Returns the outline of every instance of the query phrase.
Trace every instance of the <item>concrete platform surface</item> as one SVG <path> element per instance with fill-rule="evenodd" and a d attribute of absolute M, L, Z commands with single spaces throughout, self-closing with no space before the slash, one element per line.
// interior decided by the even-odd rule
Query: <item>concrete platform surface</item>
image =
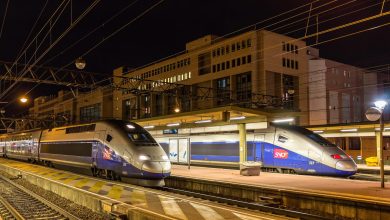
<path fill-rule="evenodd" d="M 54 182 L 72 188 L 77 189 L 77 193 L 86 193 L 90 195 L 95 195 L 103 199 L 107 199 L 128 206 L 132 209 L 142 210 L 146 213 L 152 213 L 158 219 L 192 219 L 196 220 L 209 219 L 214 219 L 218 220 L 227 219 L 232 220 L 281 219 L 286 219 L 286 217 L 273 215 L 273 214 L 239 208 L 198 199 L 174 194 L 158 190 L 136 186 L 129 184 L 90 177 L 69 172 L 22 162 L 0 158 L 0 169 L 10 168 L 24 174 L 27 173 L 30 175 L 38 176 L 46 181 Z"/>
<path fill-rule="evenodd" d="M 367 201 L 387 203 L 390 204 L 390 183 L 386 181 L 384 189 L 380 187 L 380 182 L 367 181 L 361 180 L 353 180 L 344 178 L 328 177 L 290 174 L 282 174 L 261 172 L 260 176 L 241 176 L 238 170 L 215 168 L 209 168 L 192 166 L 189 170 L 187 165 L 173 165 L 172 170 L 172 176 L 185 177 L 185 178 L 202 179 L 221 182 L 241 184 L 244 184 L 252 186 L 274 188 L 288 190 L 299 191 L 303 193 L 319 194 L 328 196 Z"/>
<path fill-rule="evenodd" d="M 357 164 L 359 170 L 360 169 L 374 170 L 378 170 L 381 168 L 378 166 L 368 166 L 365 164 Z M 390 167 L 389 165 L 385 165 L 384 168 L 385 169 L 383 170 L 390 171 Z"/>

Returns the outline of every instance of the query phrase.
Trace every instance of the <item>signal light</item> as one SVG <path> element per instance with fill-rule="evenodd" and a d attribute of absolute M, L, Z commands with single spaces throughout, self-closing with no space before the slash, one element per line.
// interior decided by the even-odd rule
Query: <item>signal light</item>
<path fill-rule="evenodd" d="M 330 156 L 334 159 L 342 159 L 341 155 L 337 154 L 334 154 Z"/>

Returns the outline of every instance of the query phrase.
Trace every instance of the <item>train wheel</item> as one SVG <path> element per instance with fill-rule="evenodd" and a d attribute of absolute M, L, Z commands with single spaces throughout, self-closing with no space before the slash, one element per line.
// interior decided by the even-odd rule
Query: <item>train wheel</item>
<path fill-rule="evenodd" d="M 93 167 L 91 168 L 92 176 L 97 177 L 99 174 L 98 169 L 95 167 Z"/>
<path fill-rule="evenodd" d="M 107 179 L 112 180 L 114 180 L 114 177 L 115 173 L 114 172 L 110 170 L 106 170 L 107 175 Z"/>

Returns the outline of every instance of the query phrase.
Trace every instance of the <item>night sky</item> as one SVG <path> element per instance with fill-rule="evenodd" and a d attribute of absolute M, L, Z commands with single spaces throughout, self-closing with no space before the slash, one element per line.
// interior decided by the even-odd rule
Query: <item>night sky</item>
<path fill-rule="evenodd" d="M 208 34 L 225 35 L 246 27 L 250 30 L 255 29 L 252 25 L 263 20 L 314 1 L 300 1 L 274 0 L 270 1 L 248 0 L 243 1 L 225 0 L 166 0 L 110 38 L 108 36 L 160 1 L 150 0 L 129 1 L 121 0 L 102 0 L 52 49 L 37 63 L 45 66 L 75 68 L 74 65 L 67 65 L 93 47 L 101 42 L 99 46 L 84 56 L 87 62 L 86 71 L 102 73 L 111 76 L 113 69 L 121 66 L 138 67 L 184 50 L 186 42 L 193 40 Z M 46 7 L 28 41 L 28 44 L 62 1 L 56 0 L 10 0 L 4 22 L 4 17 L 7 0 L 1 0 L 0 5 L 0 18 L 4 24 L 0 40 L 0 60 L 13 62 L 21 50 L 22 46 L 43 8 Z M 327 58 L 346 63 L 363 67 L 368 67 L 389 63 L 390 59 L 390 27 L 386 26 L 346 38 L 319 45 L 321 56 Z M 327 10 L 331 11 L 319 15 L 319 27 L 320 31 L 379 13 L 382 0 L 340 0 L 335 2 L 322 0 L 314 2 L 313 9 L 327 3 L 326 6 L 313 10 L 312 14 Z M 266 29 L 271 30 L 294 37 L 302 37 L 305 32 L 306 18 L 308 14 L 303 12 L 309 9 L 309 5 L 285 15 L 257 25 L 258 29 L 268 25 Z M 319 41 L 325 41 L 357 31 L 375 27 L 390 22 L 389 16 L 387 16 L 346 29 L 319 36 Z M 35 85 L 29 84 L 20 84 L 2 100 L 12 103 L 4 106 L 14 112 L 24 112 L 26 108 L 15 107 L 14 99 L 28 91 Z M 69 26 L 70 20 L 70 10 L 68 6 L 56 24 L 53 28 L 51 33 L 52 39 L 56 39 Z M 54 93 L 60 88 L 39 85 L 28 94 L 31 99 L 41 95 L 49 95 Z M 72 0 L 72 13 L 74 19 L 94 1 L 89 0 L 77 1 Z M 76 42 L 96 28 L 98 29 L 74 47 L 68 48 L 72 43 Z M 110 18 L 123 9 L 127 9 L 123 13 L 106 23 Z M 46 50 L 49 44 L 45 42 L 37 54 Z M 310 35 L 315 32 L 315 25 L 308 30 Z M 383 9 L 388 12 L 390 5 L 388 1 Z M 316 24 L 314 16 L 308 24 L 312 25 Z M 29 49 L 26 57 L 31 57 L 33 49 Z M 291 20 L 281 21 L 292 16 L 297 16 Z M 308 44 L 314 43 L 314 39 L 307 39 Z M 335 18 L 348 13 L 352 13 L 343 17 Z M 49 33 L 46 28 L 42 33 Z M 26 62 L 22 59 L 18 62 Z"/>

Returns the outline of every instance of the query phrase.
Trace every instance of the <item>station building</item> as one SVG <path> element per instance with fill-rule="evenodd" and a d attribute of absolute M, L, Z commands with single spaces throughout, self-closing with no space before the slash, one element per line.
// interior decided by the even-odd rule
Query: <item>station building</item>
<path fill-rule="evenodd" d="M 176 56 L 136 69 L 120 68 L 114 70 L 114 81 L 121 88 L 114 91 L 113 112 L 113 117 L 135 120 L 175 114 L 175 108 L 180 107 L 180 113 L 231 105 L 270 112 L 284 110 L 303 113 L 296 117 L 296 123 L 307 126 L 309 120 L 308 116 L 307 81 L 308 66 L 305 42 L 272 32 L 261 30 L 259 31 L 251 31 L 228 38 L 220 38 L 212 35 L 208 35 L 187 43 L 185 52 Z M 154 92 L 134 92 L 128 88 L 130 84 L 134 84 L 134 78 L 144 82 L 139 88 Z M 166 88 L 170 83 L 184 85 L 179 89 L 175 88 L 171 90 Z"/>

